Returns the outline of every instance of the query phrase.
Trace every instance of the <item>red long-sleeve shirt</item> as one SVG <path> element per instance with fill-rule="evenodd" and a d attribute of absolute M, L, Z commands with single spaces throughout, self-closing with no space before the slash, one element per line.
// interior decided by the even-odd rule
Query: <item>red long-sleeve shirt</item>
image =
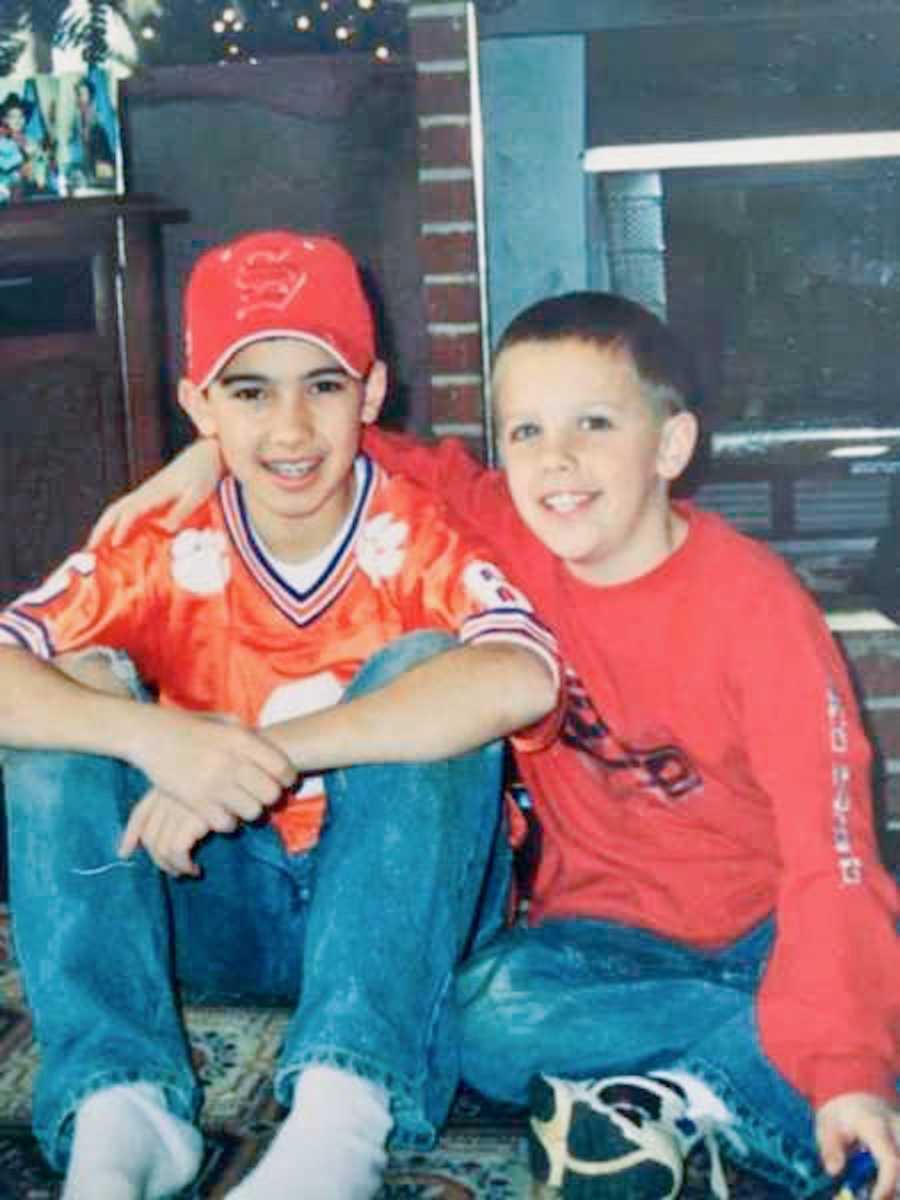
<path fill-rule="evenodd" d="M 658 567 L 632 582 L 601 588 L 577 581 L 519 520 L 499 472 L 485 470 L 452 441 L 432 450 L 403 437 L 376 434 L 367 447 L 388 466 L 440 491 L 459 515 L 477 526 L 511 579 L 526 585 L 539 613 L 557 635 L 568 674 L 569 703 L 562 737 L 542 752 L 517 755 L 544 836 L 530 916 L 536 923 L 551 917 L 578 916 L 619 920 L 704 949 L 722 946 L 771 913 L 776 919 L 776 945 L 757 999 L 763 1048 L 815 1107 L 834 1095 L 862 1089 L 893 1099 L 900 1014 L 900 955 L 895 930 L 897 889 L 878 861 L 871 816 L 870 753 L 841 656 L 815 604 L 778 556 L 711 514 L 684 505 L 690 531 L 683 545 Z"/>

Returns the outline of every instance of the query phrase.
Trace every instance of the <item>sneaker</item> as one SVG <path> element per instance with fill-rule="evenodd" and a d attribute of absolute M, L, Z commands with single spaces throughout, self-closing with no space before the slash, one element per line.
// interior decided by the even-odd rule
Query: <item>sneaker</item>
<path fill-rule="evenodd" d="M 687 1118 L 685 1099 L 678 1086 L 647 1077 L 612 1077 L 594 1081 L 578 1082 L 537 1075 L 530 1085 L 529 1151 L 532 1174 L 539 1180 L 559 1189 L 565 1200 L 672 1200 L 682 1191 L 685 1158 L 700 1141 L 706 1142 L 711 1162 L 711 1192 L 720 1200 L 728 1200 L 727 1184 L 713 1133 Z"/>

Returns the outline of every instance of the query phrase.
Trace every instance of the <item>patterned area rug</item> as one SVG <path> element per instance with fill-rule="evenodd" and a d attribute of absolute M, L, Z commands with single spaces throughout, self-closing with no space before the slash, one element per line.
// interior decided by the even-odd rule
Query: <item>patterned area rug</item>
<path fill-rule="evenodd" d="M 207 1155 L 199 1177 L 183 1200 L 219 1200 L 242 1178 L 264 1150 L 282 1115 L 269 1086 L 286 1019 L 284 1011 L 194 1006 L 185 1014 L 195 1065 L 206 1092 L 201 1122 L 207 1134 Z M 527 1163 L 522 1112 L 489 1103 L 469 1092 L 460 1092 L 445 1134 L 433 1151 L 394 1154 L 379 1200 L 535 1200 L 552 1194 L 531 1184 Z M 0 908 L 0 1200 L 57 1200 L 60 1180 L 47 1168 L 29 1131 L 29 1104 L 37 1058 L 18 974 L 9 954 L 6 914 Z M 769 1185 L 729 1172 L 732 1200 L 783 1200 L 782 1195 Z M 708 1195 L 706 1163 L 700 1158 L 691 1161 L 682 1200 L 697 1200 Z"/>

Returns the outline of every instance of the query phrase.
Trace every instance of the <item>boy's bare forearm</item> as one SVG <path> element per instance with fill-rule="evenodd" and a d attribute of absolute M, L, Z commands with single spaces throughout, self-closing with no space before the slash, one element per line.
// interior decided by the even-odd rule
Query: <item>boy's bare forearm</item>
<path fill-rule="evenodd" d="M 40 748 L 91 753 L 121 759 L 140 769 L 159 790 L 173 797 L 201 816 L 212 829 L 225 832 L 234 828 L 237 820 L 255 820 L 266 806 L 276 802 L 297 777 L 286 755 L 259 732 L 237 724 L 226 724 L 199 713 L 147 704 L 97 691 L 74 680 L 24 650 L 0 646 L 0 744 L 20 748 Z"/>
<path fill-rule="evenodd" d="M 131 760 L 140 707 L 130 699 L 105 693 L 78 682 L 51 664 L 39 659 L 27 650 L 14 647 L 0 647 L 0 744 L 10 747 L 59 749 L 100 754 Z"/>
<path fill-rule="evenodd" d="M 429 761 L 458 755 L 535 723 L 552 710 L 556 702 L 557 684 L 549 665 L 532 651 L 509 644 L 494 643 L 454 648 L 420 664 L 382 688 L 329 709 L 267 727 L 265 734 L 286 752 L 299 771 L 310 772 L 365 763 Z"/>

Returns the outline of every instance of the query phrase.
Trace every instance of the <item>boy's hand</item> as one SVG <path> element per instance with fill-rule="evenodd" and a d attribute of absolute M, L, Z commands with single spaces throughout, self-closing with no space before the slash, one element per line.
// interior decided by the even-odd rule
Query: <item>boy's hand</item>
<path fill-rule="evenodd" d="M 877 1182 L 872 1192 L 872 1200 L 893 1200 L 900 1178 L 900 1112 L 879 1096 L 860 1092 L 837 1095 L 820 1107 L 816 1115 L 816 1136 L 823 1163 L 829 1174 L 836 1175 L 843 1169 L 848 1155 L 855 1144 L 865 1145 L 878 1164 Z"/>
<path fill-rule="evenodd" d="M 254 730 L 197 713 L 151 705 L 143 706 L 136 725 L 136 743 L 127 757 L 147 775 L 157 789 L 178 801 L 213 832 L 232 832 L 240 821 L 253 821 L 280 798 L 285 788 L 294 785 L 299 774 L 285 753 Z"/>
<path fill-rule="evenodd" d="M 192 849 L 212 831 L 207 824 L 177 801 L 152 788 L 133 809 L 119 845 L 120 858 L 128 858 L 141 844 L 161 870 L 172 876 L 186 875 L 198 877 L 201 871 L 191 858 Z"/>
<path fill-rule="evenodd" d="M 90 533 L 88 547 L 93 548 L 105 534 L 111 533 L 111 543 L 116 546 L 123 540 L 136 520 L 148 511 L 172 505 L 160 521 L 163 528 L 172 531 L 213 491 L 222 473 L 222 465 L 217 441 L 207 438 L 200 438 L 185 449 L 161 470 L 147 479 L 138 487 L 109 505 L 103 512 Z"/>

